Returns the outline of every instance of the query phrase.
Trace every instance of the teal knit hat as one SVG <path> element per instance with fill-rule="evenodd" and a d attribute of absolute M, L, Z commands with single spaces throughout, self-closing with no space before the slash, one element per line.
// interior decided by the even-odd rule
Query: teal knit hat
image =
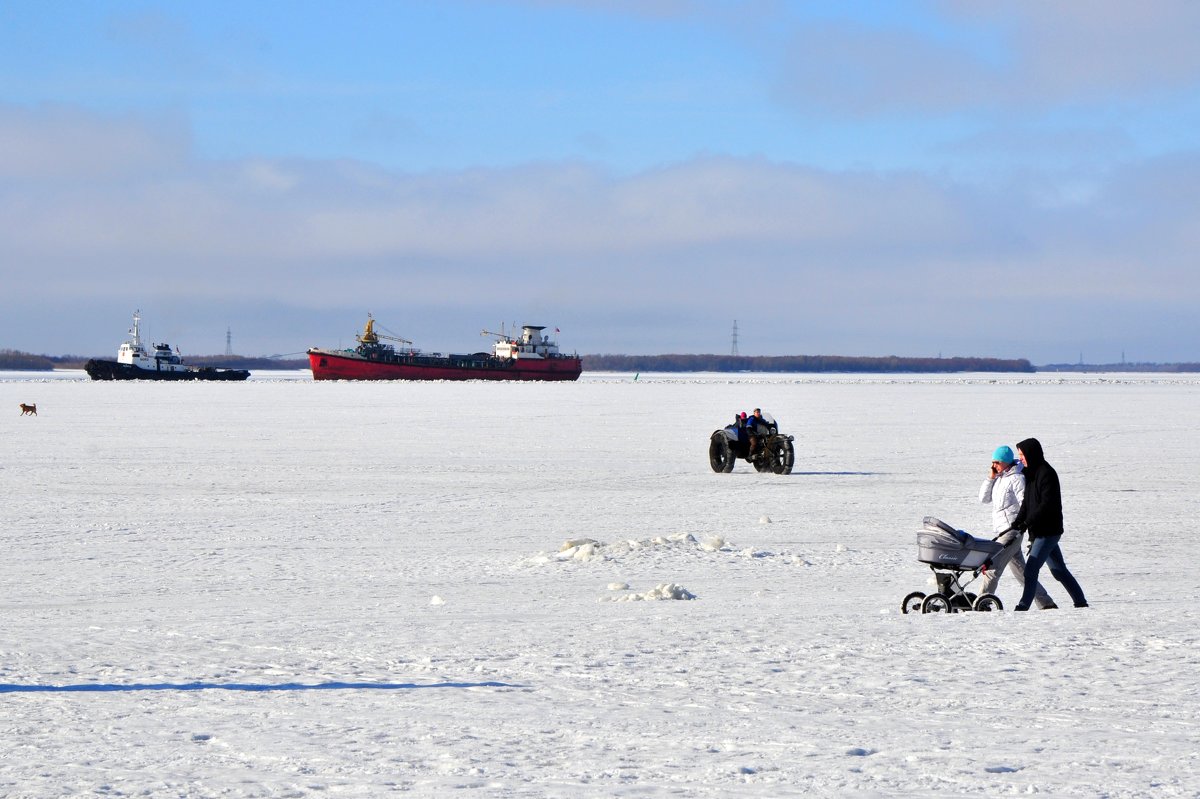
<path fill-rule="evenodd" d="M 993 453 L 992 460 L 1006 464 L 1011 464 L 1015 462 L 1015 457 L 1011 448 L 1005 444 L 996 448 Z"/>

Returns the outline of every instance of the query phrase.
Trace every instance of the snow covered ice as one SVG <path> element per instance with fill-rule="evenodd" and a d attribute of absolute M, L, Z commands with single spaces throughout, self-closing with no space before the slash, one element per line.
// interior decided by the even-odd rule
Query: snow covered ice
<path fill-rule="evenodd" d="M 92 383 L 75 375 L 3 374 L 0 530 L 4 551 L 0 620 L 0 796 L 449 796 L 529 797 L 1006 796 L 1194 797 L 1200 794 L 1200 579 L 1197 575 L 1200 377 L 936 376 L 586 375 L 577 383 L 328 383 L 257 373 L 245 384 Z M 928 588 L 930 569 L 917 562 L 915 535 L 925 514 L 985 535 L 991 510 L 975 500 L 993 447 L 1036 435 L 1064 482 L 1066 558 L 1093 606 L 1077 612 L 1047 573 L 1044 582 L 1061 611 L 901 615 L 903 595 Z M 742 461 L 730 475 L 710 471 L 707 438 L 737 410 L 764 408 L 797 440 L 793 474 L 759 474 Z M 1006 574 L 998 594 L 1011 609 L 1019 586 Z M 18 402 L 38 403 L 39 417 L 19 417 Z"/>

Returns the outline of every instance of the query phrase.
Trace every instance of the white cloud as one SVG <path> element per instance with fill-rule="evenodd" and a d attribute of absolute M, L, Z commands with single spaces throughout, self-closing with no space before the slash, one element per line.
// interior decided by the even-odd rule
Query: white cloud
<path fill-rule="evenodd" d="M 35 185 L 49 181 L 66 180 L 74 182 L 134 175 L 144 176 L 154 171 L 180 168 L 185 164 L 190 148 L 190 138 L 183 120 L 170 116 L 153 119 L 129 116 L 101 116 L 70 107 L 49 105 L 32 108 L 0 105 L 0 180 L 27 181 Z"/>
<path fill-rule="evenodd" d="M 1132 4 L 1123 0 L 1022 0 L 1001 5 L 980 4 L 963 0 L 944 0 L 943 5 L 952 17 L 1001 25 L 1009 30 L 1022 91 L 1066 102 L 1076 96 L 1107 96 L 1196 86 L 1200 73 L 1200 48 L 1195 47 L 1195 33 L 1200 27 L 1200 6 L 1190 0 L 1154 0 Z"/>
<path fill-rule="evenodd" d="M 172 128 L 70 112 L 38 117 L 4 110 L 6 142 L 18 149 L 44 148 L 40 166 L 11 170 L 0 188 L 0 249 L 9 261 L 0 309 L 7 321 L 0 345 L 46 350 L 11 338 L 33 330 L 38 308 L 68 302 L 77 315 L 104 314 L 103 332 L 135 306 L 186 299 L 218 307 L 273 308 L 273 330 L 290 312 L 307 345 L 316 342 L 302 321 L 333 309 L 415 311 L 422 326 L 444 321 L 452 313 L 506 317 L 525 308 L 575 322 L 573 345 L 584 351 L 705 350 L 695 341 L 739 317 L 762 343 L 759 352 L 1030 355 L 1038 335 L 1062 335 L 1102 309 L 1123 308 L 1129 328 L 1154 327 L 1164 349 L 1200 343 L 1161 320 L 1200 301 L 1200 288 L 1190 262 L 1200 228 L 1200 157 L 1141 164 L 1084 184 L 1040 174 L 998 189 L 959 185 L 915 173 L 830 172 L 760 159 L 703 158 L 624 178 L 578 162 L 411 174 L 350 162 L 282 161 L 208 162 L 184 158 L 186 138 Z M 1046 318 L 1034 332 L 1014 327 L 1009 343 L 995 341 L 995 308 L 1014 313 L 1030 305 Z M 244 343 L 263 336 L 257 351 L 288 351 L 251 313 L 238 332 Z M 619 314 L 640 324 L 612 325 Z M 1046 203 L 1057 192 L 1071 202 Z"/>
<path fill-rule="evenodd" d="M 1062 104 L 1125 102 L 1181 90 L 1195 91 L 1200 82 L 1200 48 L 1195 47 L 1195 31 L 1200 29 L 1200 5 L 1186 0 L 1161 0 L 1149 3 L 1026 0 L 1000 4 L 977 3 L 972 0 L 944 0 L 933 7 L 941 10 L 937 28 L 869 25 L 843 18 L 793 24 L 793 36 L 782 59 L 778 91 L 783 101 L 804 109 L 817 108 L 858 117 L 878 114 L 945 113 L 1022 108 L 1044 109 Z"/>

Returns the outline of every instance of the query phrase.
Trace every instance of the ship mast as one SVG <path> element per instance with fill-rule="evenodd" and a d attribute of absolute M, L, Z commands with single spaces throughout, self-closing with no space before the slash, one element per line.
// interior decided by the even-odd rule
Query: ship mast
<path fill-rule="evenodd" d="M 133 327 L 129 332 L 132 336 L 132 343 L 135 349 L 141 349 L 140 330 L 140 309 L 133 314 Z"/>

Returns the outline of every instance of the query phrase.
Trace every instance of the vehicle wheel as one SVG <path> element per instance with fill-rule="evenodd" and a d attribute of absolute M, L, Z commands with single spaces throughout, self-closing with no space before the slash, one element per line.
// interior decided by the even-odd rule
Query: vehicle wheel
<path fill-rule="evenodd" d="M 902 613 L 907 614 L 920 612 L 922 607 L 922 603 L 926 596 L 923 592 L 917 591 L 907 594 L 902 602 Z"/>
<path fill-rule="evenodd" d="M 753 461 L 753 465 L 758 473 L 769 472 L 773 470 L 772 462 L 769 453 L 764 452 L 757 455 Z"/>
<path fill-rule="evenodd" d="M 709 452 L 711 469 L 718 473 L 728 473 L 733 470 L 735 459 L 727 437 L 723 431 L 716 431 L 711 435 Z"/>
<path fill-rule="evenodd" d="M 1003 606 L 1001 601 L 995 594 L 984 594 L 976 599 L 973 608 L 976 611 L 990 612 L 993 611 L 1003 611 Z"/>
<path fill-rule="evenodd" d="M 950 598 L 944 594 L 938 593 L 927 596 L 922 602 L 921 607 L 922 613 L 953 613 L 954 611 Z"/>
<path fill-rule="evenodd" d="M 964 593 L 959 593 L 951 595 L 951 602 L 955 610 L 971 610 L 977 598 L 976 594 L 969 592 Z"/>
<path fill-rule="evenodd" d="M 771 470 L 775 473 L 783 475 L 790 474 L 794 465 L 795 453 L 793 442 L 785 439 L 768 449 Z"/>

